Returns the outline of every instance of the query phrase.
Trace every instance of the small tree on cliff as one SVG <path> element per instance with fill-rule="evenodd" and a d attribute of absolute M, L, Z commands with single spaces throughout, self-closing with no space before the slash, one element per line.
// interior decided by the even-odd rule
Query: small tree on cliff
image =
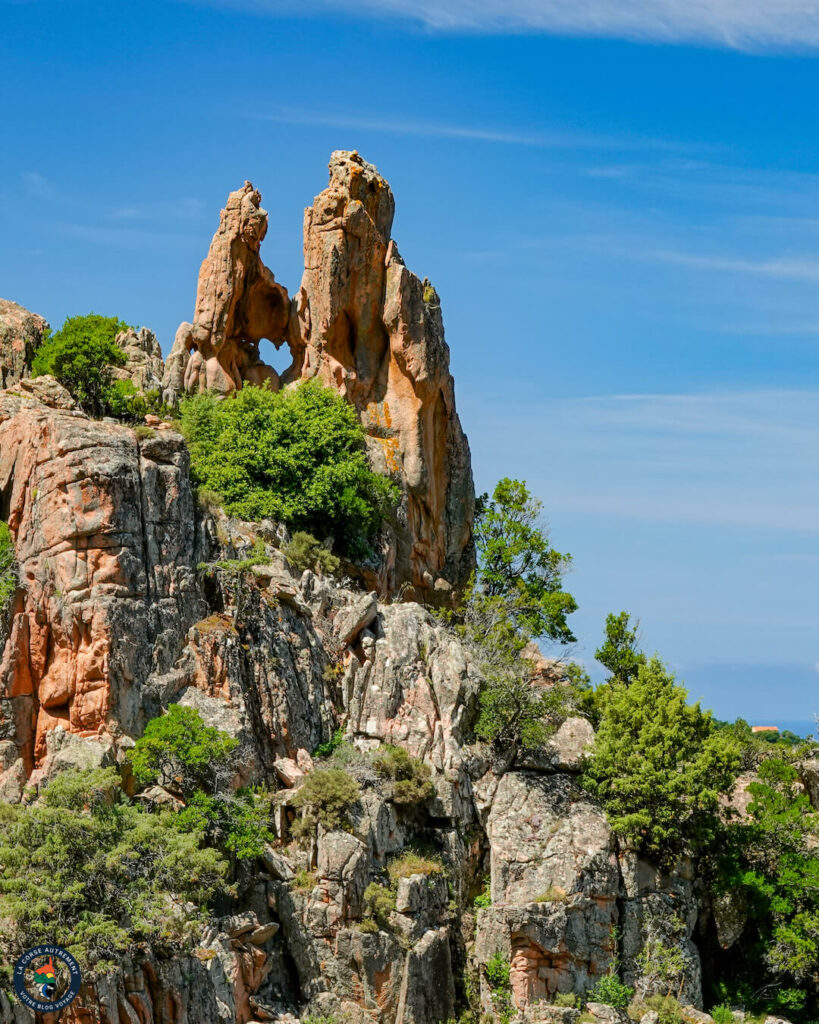
<path fill-rule="evenodd" d="M 38 350 L 32 364 L 33 377 L 52 373 L 84 410 L 95 417 L 106 413 L 113 381 L 112 368 L 126 364 L 125 352 L 115 343 L 116 334 L 128 329 L 128 325 L 114 317 L 106 317 L 92 314 L 67 318 L 60 330 L 49 336 Z"/>
<path fill-rule="evenodd" d="M 573 596 L 563 589 L 563 575 L 571 565 L 571 558 L 553 549 L 541 521 L 542 503 L 531 495 L 525 482 L 505 478 L 498 483 L 491 497 L 484 493 L 476 503 L 475 533 L 478 566 L 465 600 L 463 631 L 475 651 L 484 679 L 476 734 L 506 753 L 543 745 L 568 698 L 569 688 L 533 686 L 531 660 L 521 656 L 528 642 L 539 638 L 563 644 L 575 641 L 566 617 L 577 608 Z"/>
<path fill-rule="evenodd" d="M 571 557 L 552 548 L 546 531 L 541 523 L 542 503 L 530 493 L 524 481 L 503 478 L 497 485 L 492 495 L 484 494 L 476 500 L 475 536 L 478 559 L 478 567 L 472 593 L 473 601 L 485 607 L 492 605 L 501 610 L 523 645 L 533 638 L 545 638 L 563 644 L 575 641 L 566 617 L 578 608 L 572 595 L 563 590 L 563 576 L 571 564 Z"/>

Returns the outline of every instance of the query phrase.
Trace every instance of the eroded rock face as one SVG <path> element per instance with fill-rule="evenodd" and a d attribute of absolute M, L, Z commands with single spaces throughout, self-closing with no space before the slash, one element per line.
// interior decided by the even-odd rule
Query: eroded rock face
<path fill-rule="evenodd" d="M 536 1020 L 539 1002 L 570 991 L 583 996 L 617 957 L 624 980 L 644 995 L 656 990 L 640 954 L 653 937 L 682 953 L 681 997 L 700 1003 L 700 966 L 694 930 L 699 908 L 692 864 L 681 861 L 669 875 L 619 850 L 605 816 L 580 785 L 579 774 L 595 735 L 585 719 L 567 718 L 538 757 L 522 758 L 515 768 L 472 741 L 482 679 L 459 636 L 418 603 L 394 603 L 310 572 L 291 572 L 275 524 L 243 523 L 196 510 L 191 494 L 184 441 L 170 429 L 139 439 L 130 427 L 87 419 L 48 377 L 0 393 L 0 517 L 10 521 L 21 578 L 0 643 L 0 801 L 30 800 L 65 768 L 120 765 L 147 721 L 175 701 L 197 708 L 206 722 L 239 738 L 243 757 L 233 784 L 265 782 L 273 792 L 272 819 L 277 840 L 237 875 L 237 897 L 207 922 L 192 953 L 124 957 L 119 967 L 88 984 L 66 1019 L 70 1024 L 289 1022 L 312 1015 L 366 1016 L 376 1024 L 437 1024 L 457 1015 L 469 972 L 488 1012 L 492 1004 L 483 966 L 498 951 L 509 963 L 513 1005 Z M 346 831 L 322 830 L 300 845 L 292 841 L 296 791 L 307 775 L 328 765 L 317 750 L 340 727 L 353 750 L 340 751 L 361 788 Z M 363 755 L 387 743 L 401 746 L 427 764 L 436 793 L 421 807 L 403 807 L 391 798 L 391 787 Z M 441 864 L 418 873 L 415 860 L 393 879 L 389 868 L 418 841 L 436 850 Z M 384 921 L 368 917 L 367 887 L 390 888 L 395 903 Z M 137 795 L 141 803 L 179 810 L 180 797 L 157 785 Z M 20 1024 L 21 1018 L 0 989 L 0 1023 Z M 490 873 L 492 905 L 476 911 L 472 900 Z M 244 561 L 260 539 L 266 544 L 263 562 L 249 567 Z"/>
<path fill-rule="evenodd" d="M 331 156 L 329 185 L 306 211 L 304 227 L 305 272 L 294 305 L 290 339 L 295 361 L 293 375 L 318 379 L 336 389 L 354 405 L 368 436 L 373 465 L 399 482 L 404 495 L 397 535 L 394 567 L 385 567 L 387 591 L 409 582 L 423 597 L 445 596 L 449 587 L 463 585 L 474 564 L 471 536 L 474 496 L 469 448 L 457 415 L 439 298 L 433 287 L 408 271 L 391 236 L 395 200 L 386 180 L 356 153 L 338 151 Z"/>
<path fill-rule="evenodd" d="M 0 662 L 0 710 L 5 731 L 14 739 L 29 772 L 45 755 L 47 733 L 58 726 L 82 736 L 123 733 L 138 734 L 145 722 L 142 685 L 151 672 L 168 668 L 196 604 L 193 503 L 187 472 L 188 458 L 182 437 L 171 432 L 138 442 L 131 428 L 94 422 L 75 411 L 52 410 L 35 400 L 0 393 L 0 513 L 15 537 L 20 583 L 11 608 L 9 634 Z"/>
<path fill-rule="evenodd" d="M 164 381 L 165 389 L 181 390 L 180 385 L 189 393 L 210 390 L 226 394 L 241 387 L 244 380 L 259 384 L 266 380 L 278 388 L 278 374 L 259 359 L 258 343 L 265 337 L 278 346 L 284 341 L 289 317 L 289 300 L 286 290 L 276 282 L 273 274 L 261 261 L 259 249 L 267 230 L 267 213 L 260 206 L 261 196 L 248 181 L 244 187 L 230 194 L 208 253 L 200 268 L 193 322 L 181 324 L 177 332 Z"/>
<path fill-rule="evenodd" d="M 35 353 L 42 342 L 44 332 L 50 327 L 44 318 L 11 301 L 0 299 L 0 388 L 8 388 L 30 374 L 32 361 Z"/>

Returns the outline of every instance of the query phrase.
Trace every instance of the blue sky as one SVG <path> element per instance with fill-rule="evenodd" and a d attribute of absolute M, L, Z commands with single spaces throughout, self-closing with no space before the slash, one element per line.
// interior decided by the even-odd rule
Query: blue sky
<path fill-rule="evenodd" d="M 591 660 L 607 611 L 626 608 L 641 620 L 642 636 L 719 715 L 764 721 L 809 720 L 819 708 L 819 7 L 817 0 L 453 0 L 445 4 L 405 0 L 86 2 L 79 0 L 0 0 L 0 96 L 3 112 L 0 172 L 0 292 L 59 323 L 67 315 L 92 309 L 153 327 L 167 351 L 178 323 L 192 314 L 196 276 L 227 192 L 252 179 L 271 214 L 264 260 L 291 291 L 300 281 L 302 210 L 326 184 L 326 162 L 334 148 L 356 148 L 389 178 L 398 201 L 394 235 L 408 264 L 441 293 L 461 414 L 470 438 L 478 487 L 488 489 L 501 474 L 524 477 L 544 501 L 555 545 L 575 555 L 577 656 Z"/>

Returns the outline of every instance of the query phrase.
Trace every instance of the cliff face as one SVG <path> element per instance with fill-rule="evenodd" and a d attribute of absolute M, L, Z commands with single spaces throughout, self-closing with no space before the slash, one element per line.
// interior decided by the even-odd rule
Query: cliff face
<path fill-rule="evenodd" d="M 164 384 L 167 393 L 213 389 L 226 394 L 246 382 L 280 385 L 315 376 L 353 404 L 367 435 L 371 460 L 378 471 L 390 475 L 401 488 L 402 502 L 381 561 L 369 579 L 383 595 L 410 585 L 418 598 L 442 600 L 465 583 L 473 567 L 472 521 L 474 497 L 469 448 L 457 415 L 439 299 L 433 287 L 407 270 L 390 235 L 395 203 L 387 181 L 357 154 L 339 151 L 330 158 L 330 184 L 304 213 L 304 274 L 300 288 L 292 302 L 260 258 L 260 244 L 267 231 L 267 213 L 260 207 L 260 195 L 249 183 L 230 196 L 200 273 L 194 321 L 180 325 L 166 368 Z M 294 362 L 282 378 L 260 360 L 258 342 L 264 338 L 289 346 Z"/>
<path fill-rule="evenodd" d="M 355 153 L 335 153 L 328 187 L 305 213 L 305 276 L 292 302 L 259 258 L 268 218 L 250 184 L 230 196 L 200 275 L 194 319 L 182 325 L 165 366 L 151 331 L 127 331 L 117 339 L 129 359 L 121 372 L 143 389 L 232 391 L 248 380 L 278 386 L 317 377 L 352 403 L 365 429 L 373 463 L 402 486 L 401 513 L 367 591 L 291 567 L 282 549 L 282 532 L 274 523 L 247 524 L 199 508 L 193 500 L 185 441 L 168 424 L 147 416 L 151 429 L 86 418 L 54 378 L 27 376 L 45 322 L 21 309 L 1 307 L 0 364 L 8 388 L 0 392 L 0 514 L 14 537 L 19 584 L 0 626 L 0 802 L 36 801 L 55 774 L 69 767 L 119 766 L 128 788 L 127 753 L 152 718 L 177 701 L 239 740 L 242 754 L 234 784 L 261 783 L 272 789 L 275 842 L 235 872 L 235 896 L 215 910 L 192 947 L 158 950 L 136 943 L 114 970 L 86 973 L 82 993 L 61 1018 L 65 1024 L 240 1024 L 321 1016 L 377 1024 L 439 1024 L 470 1007 L 486 1014 L 499 1010 L 485 966 L 496 957 L 509 966 L 510 1011 L 522 1017 L 576 1024 L 580 1011 L 548 1005 L 560 994 L 583 994 L 618 961 L 625 982 L 644 995 L 657 989 L 641 954 L 658 936 L 682 964 L 676 983 L 683 1002 L 701 1004 L 698 927 L 710 921 L 729 945 L 740 934 L 719 909 L 706 906 L 690 863 L 665 874 L 619 849 L 604 814 L 579 784 L 583 756 L 595 740 L 588 721 L 570 717 L 538 758 L 497 760 L 472 738 L 482 681 L 469 646 L 412 597 L 438 600 L 466 579 L 474 561 L 471 531 L 474 496 L 467 443 L 458 421 L 437 292 L 406 269 L 390 236 L 394 206 L 388 183 Z M 294 840 L 298 788 L 323 763 L 313 756 L 341 728 L 347 743 L 345 768 L 361 785 L 348 831 L 320 829 L 308 844 Z M 401 747 L 427 765 L 435 792 L 419 807 L 404 806 L 365 756 L 387 744 Z M 294 362 L 282 380 L 258 358 L 261 338 L 289 346 Z M 0 1024 L 33 1020 L 0 984 Z M 376 922 L 365 894 L 372 883 L 389 892 L 388 906 Z M 156 785 L 149 796 L 163 806 L 179 807 L 179 796 Z M 476 900 L 490 879 L 491 899 Z"/>
<path fill-rule="evenodd" d="M 276 532 L 194 511 L 183 440 L 168 428 L 139 439 L 129 427 L 86 419 L 46 378 L 33 390 L 0 394 L 0 496 L 16 542 L 21 579 L 2 638 L 0 799 L 28 799 L 62 768 L 120 763 L 147 720 L 175 700 L 198 708 L 206 720 L 242 740 L 242 780 L 278 786 L 274 824 L 279 841 L 240 879 L 235 903 L 211 919 L 194 951 L 169 956 L 138 948 L 104 976 L 88 975 L 80 997 L 61 1018 L 68 1024 L 217 1024 L 337 1014 L 389 1024 L 436 1024 L 456 1014 L 470 976 L 486 1011 L 493 1003 L 482 965 L 498 952 L 509 963 L 513 1004 L 529 1013 L 560 992 L 584 992 L 620 954 L 628 983 L 643 984 L 636 956 L 659 927 L 684 957 L 683 999 L 699 1002 L 699 958 L 691 937 L 700 905 L 687 867 L 663 878 L 650 865 L 619 856 L 606 818 L 577 785 L 582 753 L 594 739 L 588 722 L 570 718 L 535 767 L 500 767 L 469 741 L 481 679 L 463 643 L 418 603 L 389 604 L 311 573 L 294 574 L 277 546 Z M 351 765 L 363 788 L 350 831 L 324 831 L 305 849 L 292 841 L 293 795 L 315 765 L 309 753 L 341 723 L 360 751 L 388 743 L 402 746 L 430 766 L 436 793 L 422 816 L 406 813 L 367 767 Z M 387 867 L 419 841 L 438 851 L 446 874 L 409 873 L 398 881 L 388 925 L 365 927 L 364 891 L 371 882 L 385 884 Z M 266 562 L 241 572 L 214 565 L 215 558 L 243 559 L 258 539 L 267 545 Z M 0 1021 L 9 1024 L 31 1019 L 0 991 Z M 477 909 L 472 903 L 490 874 L 493 905 Z"/>

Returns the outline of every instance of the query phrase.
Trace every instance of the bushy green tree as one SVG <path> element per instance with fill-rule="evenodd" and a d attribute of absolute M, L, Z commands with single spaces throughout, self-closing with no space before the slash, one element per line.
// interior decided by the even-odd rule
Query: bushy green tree
<path fill-rule="evenodd" d="M 240 859 L 252 859 L 262 854 L 266 843 L 274 839 L 269 827 L 270 807 L 266 796 L 247 789 L 234 791 L 231 784 L 237 765 L 238 741 L 222 730 L 205 725 L 198 710 L 180 705 L 171 705 L 166 714 L 152 720 L 130 754 L 130 764 L 135 780 L 143 786 L 159 782 L 183 795 L 185 806 L 176 817 L 177 828 L 204 836 L 206 841 Z"/>
<path fill-rule="evenodd" d="M 463 603 L 461 633 L 469 644 L 483 678 L 476 734 L 506 756 L 544 745 L 570 700 L 573 687 L 567 678 L 567 686 L 545 686 L 535 680 L 531 658 L 523 656 L 527 644 L 537 639 L 565 644 L 574 640 L 566 618 L 577 606 L 572 596 L 563 589 L 562 577 L 572 559 L 554 550 L 540 521 L 542 507 L 522 481 L 502 479 L 491 496 L 484 494 L 476 503 L 475 532 L 478 566 Z"/>
<path fill-rule="evenodd" d="M 219 788 L 219 778 L 231 774 L 238 741 L 223 731 L 206 725 L 197 709 L 175 704 L 169 707 L 166 713 L 150 721 L 143 735 L 130 753 L 130 764 L 136 780 L 144 786 L 156 782 L 176 789 L 184 795 L 189 795 L 198 789 L 211 792 Z"/>
<path fill-rule="evenodd" d="M 729 825 L 717 850 L 718 871 L 715 884 L 718 891 L 729 892 L 749 910 L 750 921 L 742 940 L 746 963 L 763 1008 L 783 1014 L 810 1012 L 819 1008 L 819 817 L 800 783 L 796 767 L 780 756 L 765 758 L 757 767 L 757 778 L 747 787 L 752 797 L 747 816 Z"/>
<path fill-rule="evenodd" d="M 158 951 L 192 947 L 200 929 L 203 910 L 216 894 L 227 891 L 227 863 L 216 850 L 206 848 L 199 831 L 181 832 L 171 812 L 151 813 L 123 801 L 117 773 L 112 769 L 61 772 L 47 787 L 43 799 L 32 806 L 0 804 L 0 950 L 5 961 L 13 963 L 24 949 L 46 942 L 65 946 L 85 966 L 105 966 L 146 941 Z"/>
<path fill-rule="evenodd" d="M 503 478 L 497 485 L 492 495 L 484 494 L 477 500 L 474 531 L 478 558 L 478 567 L 474 586 L 475 596 L 487 601 L 501 601 L 505 612 L 521 636 L 528 638 L 545 638 L 562 644 L 575 641 L 566 617 L 578 608 L 574 598 L 563 589 L 563 576 L 571 564 L 571 556 L 562 554 L 553 549 L 541 521 L 542 503 L 531 495 L 524 481 Z"/>
<path fill-rule="evenodd" d="M 640 666 L 629 686 L 614 681 L 599 691 L 600 721 L 593 752 L 585 767 L 584 786 L 601 801 L 612 827 L 626 845 L 666 862 L 688 845 L 708 843 L 716 828 L 719 795 L 729 789 L 740 763 L 740 747 L 730 735 L 715 730 L 711 714 L 687 701 L 687 694 L 656 656 Z"/>
<path fill-rule="evenodd" d="M 90 415 L 101 416 L 107 412 L 109 395 L 113 382 L 112 368 L 125 365 L 126 359 L 125 353 L 115 342 L 116 334 L 128 329 L 128 325 L 114 317 L 106 317 L 93 314 L 68 318 L 60 329 L 47 337 L 37 352 L 32 364 L 33 377 L 51 373 L 67 389 L 78 404 Z"/>
<path fill-rule="evenodd" d="M 370 470 L 363 431 L 352 406 L 331 390 L 312 380 L 278 392 L 248 385 L 225 401 L 209 395 L 192 396 L 181 403 L 181 424 L 190 446 L 193 474 L 200 485 L 219 495 L 227 513 L 249 520 L 272 518 L 323 539 L 331 534 L 340 552 L 357 557 L 369 553 L 368 543 L 397 501 L 397 489 L 388 479 Z"/>

